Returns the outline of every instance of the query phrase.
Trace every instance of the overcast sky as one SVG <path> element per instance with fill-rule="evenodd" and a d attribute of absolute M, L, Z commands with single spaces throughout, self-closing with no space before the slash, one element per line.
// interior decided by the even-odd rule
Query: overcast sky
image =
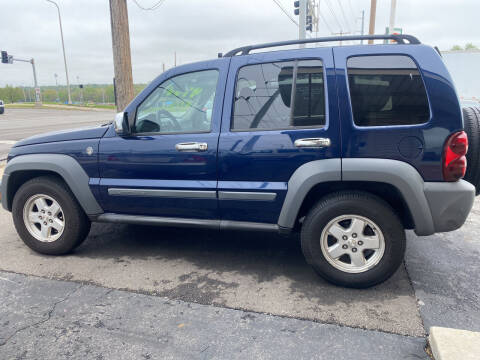
<path fill-rule="evenodd" d="M 150 81 L 162 71 L 162 62 L 168 67 L 173 66 L 175 50 L 179 64 L 216 57 L 218 52 L 225 52 L 235 47 L 252 43 L 293 39 L 298 36 L 298 28 L 277 6 L 273 0 L 167 0 L 155 11 L 143 11 L 131 0 L 127 0 L 129 13 L 133 74 L 135 83 L 145 83 Z M 58 74 L 58 83 L 65 84 L 65 76 L 56 8 L 45 0 L 0 0 L 0 48 L 15 56 L 35 59 L 40 86 L 55 84 L 54 73 Z M 68 66 L 71 83 L 76 84 L 78 76 L 80 83 L 111 83 L 113 76 L 109 6 L 108 0 L 57 0 L 61 9 Z M 396 26 L 403 28 L 404 33 L 416 35 L 422 42 L 448 50 L 452 45 L 471 42 L 480 47 L 480 29 L 479 24 L 480 0 L 397 0 Z M 321 22 L 318 36 L 327 36 L 332 32 L 360 30 L 361 21 L 355 19 L 365 10 L 365 29 L 368 25 L 370 0 L 321 0 L 321 10 L 328 24 Z M 0 64 L 0 87 L 6 84 L 31 86 L 33 82 L 31 67 L 28 63 L 17 62 L 12 65 Z M 383 33 L 389 21 L 390 0 L 378 0 L 376 33 Z M 288 12 L 293 13 L 293 0 L 279 0 Z M 136 0 L 143 7 L 153 6 L 159 0 Z"/>

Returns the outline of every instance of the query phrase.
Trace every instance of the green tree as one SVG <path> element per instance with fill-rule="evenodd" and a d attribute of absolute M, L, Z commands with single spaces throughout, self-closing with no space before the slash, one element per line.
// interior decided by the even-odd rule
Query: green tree
<path fill-rule="evenodd" d="M 478 47 L 476 46 L 472 43 L 467 43 L 465 46 L 465 50 L 478 50 Z"/>
<path fill-rule="evenodd" d="M 451 51 L 460 51 L 464 49 L 459 45 L 454 45 L 451 49 Z"/>

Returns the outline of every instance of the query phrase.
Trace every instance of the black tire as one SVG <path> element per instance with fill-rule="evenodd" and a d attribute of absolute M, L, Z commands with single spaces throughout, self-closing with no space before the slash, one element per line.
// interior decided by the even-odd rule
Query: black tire
<path fill-rule="evenodd" d="M 4 108 L 2 108 L 4 107 L 0 108 L 0 114 L 4 114 Z"/>
<path fill-rule="evenodd" d="M 469 143 L 469 149 L 466 156 L 467 160 L 467 170 L 464 179 L 474 185 L 476 189 L 476 195 L 480 194 L 480 107 L 467 107 L 463 108 L 464 128 L 467 134 Z"/>
<path fill-rule="evenodd" d="M 14 224 L 19 235 L 26 245 L 35 251 L 43 254 L 52 255 L 62 255 L 70 252 L 81 244 L 85 239 L 90 231 L 91 223 L 87 216 L 66 184 L 62 181 L 52 176 L 42 176 L 30 180 L 23 184 L 16 193 L 13 200 L 12 213 Z M 29 198 L 38 194 L 44 194 L 56 200 L 63 210 L 65 225 L 62 235 L 56 240 L 51 242 L 42 242 L 31 235 L 24 222 L 23 215 L 24 207 Z"/>
<path fill-rule="evenodd" d="M 301 231 L 301 247 L 306 260 L 321 277 L 334 284 L 354 288 L 366 288 L 381 283 L 394 274 L 403 261 L 406 245 L 406 240 L 404 228 L 399 218 L 390 205 L 378 197 L 368 193 L 353 191 L 335 193 L 328 196 L 319 201 L 310 211 L 304 221 Z M 364 272 L 352 273 L 340 270 L 333 266 L 323 254 L 320 243 L 322 232 L 329 222 L 338 217 L 346 214 L 360 216 L 371 220 L 380 228 L 385 240 L 384 252 L 378 263 Z"/>

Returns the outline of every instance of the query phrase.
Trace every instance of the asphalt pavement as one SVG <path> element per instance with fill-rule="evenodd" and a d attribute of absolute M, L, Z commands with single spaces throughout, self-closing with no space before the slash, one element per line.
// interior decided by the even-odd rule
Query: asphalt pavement
<path fill-rule="evenodd" d="M 316 276 L 303 259 L 297 237 L 288 238 L 247 232 L 220 232 L 121 225 L 94 224 L 87 240 L 73 254 L 57 257 L 39 255 L 28 249 L 17 236 L 9 212 L 0 211 L 0 358 L 59 359 L 240 358 L 244 359 L 261 358 L 410 359 L 427 358 L 424 349 L 428 328 L 433 325 L 480 331 L 480 287 L 479 270 L 480 240 L 477 235 L 480 225 L 480 203 L 478 200 L 465 226 L 455 232 L 420 238 L 408 231 L 406 263 L 389 281 L 370 289 L 356 290 L 332 286 Z M 65 111 L 53 110 L 53 118 L 64 118 Z"/>
<path fill-rule="evenodd" d="M 0 159 L 5 158 L 11 146 L 17 141 L 27 137 L 41 133 L 74 128 L 93 126 L 103 124 L 114 119 L 114 111 L 108 110 L 101 111 L 75 110 L 59 110 L 44 108 L 30 108 L 24 109 L 10 108 L 6 108 L 4 114 L 0 115 Z"/>

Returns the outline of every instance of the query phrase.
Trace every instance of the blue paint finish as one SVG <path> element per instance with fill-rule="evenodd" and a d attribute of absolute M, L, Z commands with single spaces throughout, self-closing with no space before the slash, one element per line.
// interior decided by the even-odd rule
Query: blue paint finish
<path fill-rule="evenodd" d="M 75 140 L 61 141 L 46 143 L 15 147 L 12 148 L 9 154 L 9 159 L 17 156 L 31 154 L 63 154 L 68 155 L 77 160 L 90 178 L 99 178 L 98 163 L 98 148 L 100 139 L 85 139 L 83 140 Z M 94 151 L 92 155 L 88 155 L 86 152 L 87 147 L 92 147 Z"/>
<path fill-rule="evenodd" d="M 276 190 L 277 196 L 274 202 L 219 200 L 219 206 L 222 219 L 230 220 L 277 222 L 286 193 L 286 184 L 295 170 L 306 162 L 322 159 L 336 158 L 340 157 L 341 148 L 340 135 L 340 125 L 338 118 L 335 72 L 331 47 L 310 49 L 294 50 L 252 54 L 244 56 L 232 57 L 225 96 L 222 124 L 222 131 L 219 144 L 218 174 L 219 184 L 231 183 L 236 186 L 230 189 L 242 189 L 246 191 L 257 190 L 257 183 L 263 183 L 267 184 L 278 183 L 285 184 L 280 188 L 271 190 Z M 261 63 L 295 60 L 318 59 L 323 62 L 326 99 L 326 114 L 327 118 L 326 127 L 320 128 L 259 131 L 230 131 L 230 125 L 233 112 L 233 102 L 237 73 L 242 66 Z M 301 149 L 293 146 L 296 139 L 320 137 L 330 138 L 332 144 L 329 148 L 317 149 Z"/>
<path fill-rule="evenodd" d="M 425 181 L 443 181 L 441 162 L 444 142 L 451 133 L 463 129 L 461 110 L 452 80 L 441 58 L 433 48 L 423 45 L 378 45 L 374 46 L 347 46 L 334 48 L 334 52 L 339 99 L 339 107 L 342 124 L 342 138 L 343 144 L 342 157 L 349 158 L 384 158 L 404 161 L 415 167 L 420 173 Z M 416 63 L 422 75 L 430 104 L 431 118 L 427 124 L 408 126 L 358 127 L 353 123 L 346 71 L 347 59 L 352 56 L 375 55 L 390 55 L 409 55 Z M 398 146 L 403 138 L 413 136 L 419 139 L 423 145 L 423 152 L 415 159 L 404 158 L 399 151 Z"/>
<path fill-rule="evenodd" d="M 47 133 L 34 136 L 21 140 L 14 145 L 14 147 L 17 147 L 45 143 L 57 142 L 73 140 L 91 139 L 95 139 L 100 138 L 105 134 L 109 127 L 110 126 L 103 126 L 93 127 L 70 130 L 66 130 Z"/>
<path fill-rule="evenodd" d="M 288 186 L 287 182 L 267 182 L 261 181 L 257 182 L 239 181 L 218 181 L 218 190 L 229 190 L 233 191 L 250 190 L 270 192 L 271 190 L 286 191 Z"/>
<path fill-rule="evenodd" d="M 109 131 L 101 141 L 99 163 L 101 179 L 100 184 L 100 202 L 106 211 L 143 215 L 198 218 L 218 218 L 217 199 L 184 199 L 114 196 L 108 195 L 108 187 L 115 185 L 135 189 L 139 188 L 162 189 L 191 189 L 209 191 L 216 191 L 217 171 L 217 149 L 223 100 L 229 63 L 229 59 L 219 59 L 176 67 L 170 70 L 157 78 L 138 96 L 127 106 L 126 111 L 132 124 L 134 123 L 136 109 L 150 93 L 166 80 L 174 76 L 190 72 L 211 69 L 219 70 L 219 76 L 215 99 L 212 111 L 212 124 L 211 131 L 207 133 L 151 135 L 133 135 L 121 137 Z M 204 142 L 208 144 L 208 151 L 187 153 L 176 151 L 175 145 L 184 142 Z"/>

